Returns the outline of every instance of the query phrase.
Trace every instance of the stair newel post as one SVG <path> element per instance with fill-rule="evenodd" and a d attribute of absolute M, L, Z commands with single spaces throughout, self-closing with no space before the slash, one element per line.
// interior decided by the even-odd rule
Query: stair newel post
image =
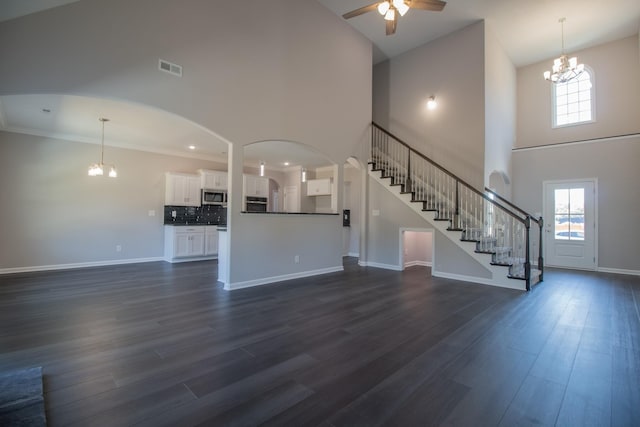
<path fill-rule="evenodd" d="M 538 264 L 538 268 L 540 271 L 540 281 L 544 280 L 543 279 L 544 266 L 543 259 L 543 219 L 544 218 L 540 217 L 538 222 L 539 228 L 539 243 Z"/>
<path fill-rule="evenodd" d="M 531 275 L 530 252 L 530 231 L 531 217 L 527 215 L 524 223 L 525 225 L 525 262 L 524 266 L 525 270 L 526 289 L 528 292 L 531 288 Z"/>

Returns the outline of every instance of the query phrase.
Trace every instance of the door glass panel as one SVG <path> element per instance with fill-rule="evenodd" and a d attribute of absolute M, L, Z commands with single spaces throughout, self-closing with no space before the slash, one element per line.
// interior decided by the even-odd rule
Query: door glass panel
<path fill-rule="evenodd" d="M 554 236 L 556 240 L 569 240 L 584 241 L 584 225 L 585 221 L 584 212 L 584 188 L 573 188 L 571 189 L 556 189 L 554 194 L 555 198 L 555 209 Z"/>
<path fill-rule="evenodd" d="M 569 213 L 569 189 L 555 189 L 555 214 L 565 213 Z"/>

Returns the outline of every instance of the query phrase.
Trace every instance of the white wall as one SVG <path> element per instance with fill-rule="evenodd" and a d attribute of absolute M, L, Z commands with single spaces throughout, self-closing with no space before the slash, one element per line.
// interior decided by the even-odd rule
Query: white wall
<path fill-rule="evenodd" d="M 118 167 L 119 175 L 115 180 L 106 177 L 88 177 L 87 172 L 88 165 L 99 159 L 100 145 L 80 143 L 0 131 L 0 205 L 3 209 L 0 230 L 0 269 L 16 269 L 84 263 L 121 262 L 138 259 L 155 259 L 163 257 L 163 211 L 165 192 L 165 171 L 195 173 L 198 168 L 224 170 L 226 165 L 208 161 L 164 155 L 112 147 L 105 147 L 105 157 Z M 149 209 L 155 211 L 155 217 L 148 216 Z M 123 251 L 115 252 L 116 245 L 121 245 Z"/>
<path fill-rule="evenodd" d="M 548 180 L 562 180 L 592 178 L 598 178 L 598 268 L 636 271 L 640 275 L 640 229 L 638 225 L 638 212 L 640 212 L 640 192 L 636 189 L 640 179 L 640 169 L 637 164 L 640 159 L 640 136 L 632 138 L 616 139 L 599 142 L 515 151 L 513 155 L 514 179 L 514 202 L 529 212 L 542 212 L 543 198 L 543 181 Z M 544 221 L 554 221 L 551 217 Z"/>
<path fill-rule="evenodd" d="M 362 180 L 361 178 L 362 170 L 346 164 L 344 168 L 344 181 L 349 183 L 350 190 L 349 197 L 344 199 L 344 209 L 350 209 L 351 217 L 350 216 L 349 239 L 346 248 L 347 254 L 354 256 L 359 256 L 362 220 L 361 198 L 362 196 Z"/>
<path fill-rule="evenodd" d="M 640 251 L 640 232 L 637 226 L 637 214 L 640 210 L 640 197 L 636 187 L 640 179 L 638 164 L 640 157 L 640 65 L 638 36 L 633 36 L 575 53 L 579 61 L 588 65 L 594 70 L 596 122 L 592 123 L 553 129 L 551 122 L 551 89 L 542 76 L 544 70 L 548 69 L 554 58 L 518 69 L 518 127 L 516 148 L 513 153 L 513 201 L 530 212 L 541 212 L 543 203 L 542 184 L 545 180 L 565 180 L 591 178 L 598 178 L 598 268 L 640 272 L 640 261 L 637 255 Z M 566 142 L 590 140 L 597 141 L 584 144 L 561 144 Z M 550 144 L 557 145 L 544 148 L 525 149 Z M 611 138 L 629 134 L 633 135 L 626 138 Z"/>
<path fill-rule="evenodd" d="M 185 0 L 180 2 L 169 0 L 110 0 L 86 0 L 62 7 L 0 23 L 0 39 L 13 41 L 0 45 L 0 94 L 63 93 L 127 100 L 169 111 L 205 127 L 238 147 L 261 140 L 286 140 L 308 144 L 340 165 L 363 144 L 371 118 L 371 43 L 340 19 L 314 0 L 274 0 L 267 2 L 253 1 L 250 8 L 243 2 Z M 323 219 L 324 228 L 318 229 L 312 217 L 291 223 L 285 215 L 256 221 L 255 216 L 241 216 L 242 149 L 229 149 L 231 179 L 229 215 L 230 281 L 263 277 L 272 273 L 272 265 L 278 265 L 279 273 L 298 269 L 281 261 L 278 252 L 289 245 L 316 252 L 305 265 L 310 271 L 341 264 L 341 223 L 337 215 L 333 222 Z M 182 79 L 157 71 L 159 58 L 183 65 Z M 271 251 L 257 252 L 264 244 L 255 245 L 256 235 L 272 243 Z M 274 233 L 296 226 L 300 234 L 290 232 L 282 237 Z M 272 228 L 264 229 L 264 221 L 268 221 Z M 329 260 L 323 253 L 337 254 Z"/>
<path fill-rule="evenodd" d="M 430 228 L 430 224 L 426 220 L 400 201 L 387 189 L 374 180 L 369 178 L 369 188 L 367 236 L 367 260 L 368 265 L 394 269 L 402 269 L 400 261 L 400 229 L 405 228 Z M 433 236 L 434 238 L 433 257 L 435 264 L 432 269 L 435 276 L 439 273 L 446 274 L 487 278 L 491 278 L 491 273 L 479 263 L 461 249 L 446 236 L 435 229 Z M 380 215 L 373 215 L 373 211 L 378 211 Z"/>
<path fill-rule="evenodd" d="M 640 133 L 640 65 L 638 36 L 633 36 L 570 54 L 577 56 L 579 61 L 591 67 L 594 72 L 596 115 L 595 123 L 552 129 L 551 85 L 542 77 L 545 70 L 550 69 L 553 58 L 528 66 L 519 68 L 517 74 L 518 87 L 517 94 L 517 135 L 516 148 L 531 147 L 566 142 Z"/>
<path fill-rule="evenodd" d="M 485 132 L 485 107 L 484 22 L 479 22 L 454 33 L 414 49 L 374 67 L 373 116 L 375 121 L 416 149 L 478 188 L 482 188 L 484 184 Z M 435 96 L 439 106 L 436 110 L 427 110 L 426 103 L 430 95 Z"/>
<path fill-rule="evenodd" d="M 490 26 L 485 24 L 485 119 L 484 186 L 491 187 L 490 176 L 492 172 L 497 171 L 507 176 L 511 181 L 511 150 L 515 142 L 516 126 L 516 69 L 500 44 Z M 507 199 L 511 197 L 510 186 L 506 185 L 500 194 Z"/>

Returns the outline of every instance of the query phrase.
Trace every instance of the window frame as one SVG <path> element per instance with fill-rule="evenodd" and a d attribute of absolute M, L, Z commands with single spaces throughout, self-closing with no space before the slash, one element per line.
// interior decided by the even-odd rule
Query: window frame
<path fill-rule="evenodd" d="M 591 118 L 590 120 L 561 124 L 557 124 L 557 95 L 556 97 L 557 84 L 551 82 L 551 111 L 552 129 L 557 129 L 588 124 L 596 122 L 596 102 L 595 79 L 594 72 L 592 68 L 585 64 L 584 67 L 585 72 L 589 72 L 591 86 L 590 90 L 591 110 Z"/>

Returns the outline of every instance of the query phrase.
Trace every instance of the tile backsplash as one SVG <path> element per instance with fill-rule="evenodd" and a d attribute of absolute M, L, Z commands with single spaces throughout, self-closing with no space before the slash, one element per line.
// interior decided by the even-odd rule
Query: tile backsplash
<path fill-rule="evenodd" d="M 227 208 L 217 205 L 205 205 L 198 207 L 191 207 L 164 205 L 164 225 L 179 224 L 190 224 L 213 225 L 226 225 Z"/>

